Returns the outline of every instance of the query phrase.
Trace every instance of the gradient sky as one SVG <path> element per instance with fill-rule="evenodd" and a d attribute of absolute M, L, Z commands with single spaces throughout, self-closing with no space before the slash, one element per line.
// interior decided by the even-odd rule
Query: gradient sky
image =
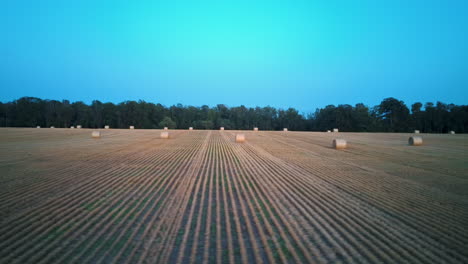
<path fill-rule="evenodd" d="M 32 96 L 50 99 L 90 102 L 94 99 L 115 102 L 140 99 L 170 105 L 178 103 L 197 106 L 218 104 L 256 106 L 295 107 L 305 113 L 329 104 L 353 104 L 362 102 L 373 107 L 386 97 L 395 97 L 409 104 L 416 102 L 439 101 L 458 104 L 468 104 L 468 0 L 400 0 L 384 1 L 366 0 L 344 1 L 324 0 L 284 1 L 180 1 L 176 0 L 160 1 L 98 1 L 6 0 L 0 2 L 0 101 L 9 101 L 24 96 Z"/>

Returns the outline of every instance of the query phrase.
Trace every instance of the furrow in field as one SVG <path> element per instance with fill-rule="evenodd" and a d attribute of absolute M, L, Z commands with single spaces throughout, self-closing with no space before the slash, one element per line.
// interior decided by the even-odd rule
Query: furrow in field
<path fill-rule="evenodd" d="M 180 173 L 170 178 L 171 180 L 171 186 L 165 186 L 165 191 L 161 196 L 167 197 L 166 199 L 153 202 L 148 205 L 152 206 L 143 214 L 141 218 L 138 222 L 134 224 L 134 227 L 129 236 L 129 238 L 122 247 L 122 249 L 114 256 L 108 256 L 108 253 L 103 256 L 109 261 L 116 262 L 123 262 L 125 261 L 130 262 L 135 255 L 139 247 L 143 247 L 147 248 L 146 241 L 146 237 L 149 232 L 151 227 L 150 223 L 155 221 L 160 218 L 159 213 L 157 215 L 156 210 L 159 208 L 165 208 L 171 199 L 167 199 L 171 191 L 172 193 L 176 185 L 177 185 L 182 175 Z M 136 245 L 132 245 L 131 242 L 137 240 Z M 174 166 L 177 164 L 173 164 Z"/>
<path fill-rule="evenodd" d="M 387 190 L 399 191 L 397 196 L 401 196 L 415 191 L 418 192 L 418 196 L 411 196 L 411 200 L 421 201 L 423 205 L 428 206 L 428 204 L 433 209 L 437 209 L 438 212 L 443 211 L 445 215 L 451 216 L 444 220 L 446 221 L 460 221 L 468 219 L 468 217 L 461 217 L 458 215 L 452 215 L 453 212 L 462 212 L 466 214 L 467 207 L 452 207 L 449 209 L 443 207 L 436 203 L 429 203 L 427 202 L 433 198 L 433 193 L 426 190 L 421 190 L 421 186 L 417 185 L 410 181 L 402 179 L 397 188 L 393 186 L 399 179 L 392 175 L 387 175 L 381 171 L 378 171 L 365 167 L 364 170 L 374 173 L 378 173 L 386 177 L 379 177 L 379 181 L 385 181 L 385 184 L 376 184 L 381 188 Z M 313 144 L 309 144 L 307 148 L 304 147 L 304 142 L 297 142 L 295 138 L 290 136 L 286 138 L 285 136 L 280 137 L 277 135 L 272 135 L 268 138 L 285 145 L 305 151 L 310 155 L 317 157 L 321 157 L 326 160 L 330 160 L 338 164 L 342 163 L 351 166 L 358 168 L 362 168 L 362 165 L 359 165 L 354 161 L 349 162 L 344 160 L 344 156 L 340 158 L 333 157 L 331 155 L 323 155 L 323 153 L 319 153 L 316 151 L 326 151 L 330 153 L 341 154 L 329 148 L 323 148 L 323 144 L 328 145 L 330 142 L 324 143 L 321 140 L 315 139 Z M 376 159 L 375 153 L 371 154 L 374 149 L 370 149 L 371 152 L 367 152 L 367 155 Z M 341 152 L 346 153 L 353 153 L 356 149 L 352 148 Z M 346 171 L 346 167 L 340 170 L 342 171 Z M 347 154 L 346 157 L 349 158 L 351 154 Z M 381 193 L 379 192 L 374 192 L 374 195 Z M 363 187 L 366 187 L 370 184 L 367 184 Z M 401 153 L 401 150 L 396 152 Z M 418 152 L 418 157 L 421 155 Z"/>
<path fill-rule="evenodd" d="M 329 177 L 330 173 L 318 173 L 317 168 L 308 168 L 309 171 L 314 171 L 318 176 L 336 186 L 344 191 L 349 193 L 364 201 L 375 205 L 381 208 L 387 209 L 386 212 L 402 221 L 413 229 L 426 233 L 424 230 L 432 229 L 431 235 L 435 232 L 438 236 L 432 236 L 433 241 L 438 241 L 442 239 L 449 240 L 444 243 L 451 246 L 456 245 L 459 251 L 451 253 L 461 257 L 466 240 L 463 229 L 463 224 L 452 223 L 457 219 L 464 218 L 460 215 L 457 215 L 456 219 L 444 218 L 438 211 L 447 211 L 436 208 L 428 207 L 429 202 L 422 202 L 420 208 L 414 206 L 414 199 L 408 200 L 413 205 L 410 211 L 405 207 L 401 207 L 403 201 L 397 197 L 388 195 L 381 197 L 378 196 L 378 190 L 368 189 L 374 186 L 386 185 L 384 183 L 376 182 L 375 185 L 364 184 L 357 186 L 355 185 L 361 181 L 357 177 L 362 175 L 350 175 L 346 172 L 340 173 L 346 177 Z M 400 195 L 404 197 L 417 197 L 423 191 L 414 193 L 408 192 Z M 310 167 L 310 164 L 304 163 L 297 166 Z M 432 212 L 435 210 L 439 214 L 428 214 L 428 212 Z M 447 236 L 449 234 L 456 234 L 455 238 Z M 395 186 L 393 190 L 398 191 L 399 186 Z M 441 228 L 449 228 L 450 232 Z M 291 162 L 296 163 L 292 158 Z M 353 194 L 360 194 L 358 197 Z M 366 190 L 370 190 L 367 192 L 362 192 Z M 348 188 L 352 190 L 351 193 Z M 391 210 L 387 211 L 389 207 Z"/>
<path fill-rule="evenodd" d="M 203 158 L 199 165 L 199 171 L 194 171 L 189 175 L 192 179 L 189 184 L 187 200 L 181 214 L 176 221 L 175 227 L 176 225 L 178 232 L 174 242 L 168 243 L 172 249 L 168 255 L 163 256 L 163 259 L 172 259 L 173 264 L 177 261 L 175 258 L 183 259 L 185 251 L 189 239 L 192 239 L 194 234 L 190 230 L 194 228 L 193 224 L 196 217 L 196 212 L 198 212 L 200 189 L 202 185 L 203 177 L 206 173 L 209 165 L 212 161 L 211 132 L 207 137 L 207 141 L 204 145 Z"/>
<path fill-rule="evenodd" d="M 111 180 L 120 182 L 126 179 L 115 177 L 115 173 L 119 173 L 122 169 L 122 166 L 114 166 L 113 170 L 104 171 L 100 171 L 92 180 L 88 181 L 83 185 L 75 186 L 73 190 L 74 194 L 86 193 L 86 199 L 81 196 L 75 197 L 73 205 L 68 200 L 66 205 L 67 209 L 72 209 L 74 205 L 76 210 L 78 203 L 82 204 L 88 202 L 90 199 L 102 194 L 102 192 L 98 192 L 99 181 L 106 181 Z M 47 221 L 47 217 L 51 216 L 50 211 L 51 206 L 55 206 L 64 204 L 64 198 L 66 201 L 72 192 L 67 192 L 67 193 L 47 204 L 27 213 L 20 218 L 13 219 L 10 223 L 14 223 L 15 229 L 10 229 L 7 231 L 15 235 L 20 230 L 29 232 L 28 227 L 31 227 L 31 223 Z M 141 155 L 129 154 L 128 156 L 117 159 L 122 161 L 126 164 L 130 164 L 136 160 L 136 156 L 146 158 L 146 154 L 150 151 L 139 153 Z M 133 169 L 129 168 L 123 167 L 124 171 L 130 171 Z M 22 228 L 21 223 L 26 221 L 26 226 Z M 108 189 L 113 189 L 112 185 L 107 185 Z M 85 173 L 90 173 L 86 169 Z M 63 216 L 63 211 L 61 211 L 61 215 Z M 8 228 L 7 224 L 4 228 Z M 92 195 L 87 194 L 88 193 L 92 193 Z M 8 236 L 6 231 L 5 234 Z"/>
<path fill-rule="evenodd" d="M 122 175 L 124 175 L 132 171 L 130 170 L 124 170 L 120 172 L 118 172 Z M 138 172 L 134 177 L 129 180 L 134 180 L 137 176 L 139 177 L 135 179 L 141 178 L 140 176 L 141 172 Z M 123 193 L 125 192 L 125 188 L 124 188 L 120 186 L 119 185 L 117 189 L 119 190 Z M 114 197 L 120 193 L 117 190 L 115 194 L 113 197 Z M 69 230 L 66 232 L 69 233 L 73 231 L 73 228 Z M 91 217 L 85 218 L 87 217 L 83 218 L 83 221 L 88 219 Z M 148 159 L 148 157 L 141 156 L 144 157 L 142 158 Z M 67 208 L 67 206 L 65 203 L 64 207 Z M 75 227 L 79 226 L 77 225 L 79 224 L 75 224 Z M 96 212 L 96 210 L 95 210 L 92 212 L 90 213 Z M 115 175 L 115 177 L 118 177 L 118 175 Z M 49 229 L 53 227 L 51 225 L 51 227 Z M 41 236 L 37 236 L 38 238 Z M 90 224 L 91 222 L 87 223 Z M 51 245 L 50 243 L 49 246 Z M 58 231 L 60 231 L 59 229 Z"/>
<path fill-rule="evenodd" d="M 409 243 L 408 247 L 411 247 L 411 243 Z M 306 184 L 305 182 L 304 184 Z M 345 209 L 344 211 L 346 211 Z M 295 186 L 295 188 L 296 188 L 296 187 Z"/>
<path fill-rule="evenodd" d="M 278 189 L 278 186 L 274 186 L 271 178 L 266 178 L 265 176 L 276 173 L 275 170 L 264 169 L 262 163 L 256 162 L 255 157 L 248 155 L 237 145 L 237 155 L 241 160 L 242 168 L 246 168 L 250 170 L 250 175 L 254 175 L 256 176 L 251 178 L 253 185 L 263 186 L 257 190 L 267 197 L 262 201 L 264 206 L 261 206 L 268 210 L 268 215 L 272 216 L 273 221 L 281 232 L 281 241 L 286 241 L 286 245 L 293 242 L 294 246 L 288 245 L 289 249 L 288 254 L 295 253 L 296 251 L 302 255 L 307 259 L 307 262 L 323 262 L 320 252 L 324 252 L 317 243 L 311 244 L 308 240 L 301 238 L 303 234 L 304 230 L 297 230 L 290 225 L 295 225 L 296 221 L 291 221 L 285 217 L 292 214 L 280 203 L 275 203 L 276 199 L 271 196 L 271 193 Z M 280 188 L 284 188 L 281 186 L 284 175 L 280 175 L 279 180 Z M 286 231 L 291 235 L 286 235 L 285 231 Z M 264 189 L 269 191 L 260 191 Z"/>
<path fill-rule="evenodd" d="M 136 219 L 141 219 L 140 221 L 132 222 L 134 223 L 129 223 L 127 228 L 122 227 L 122 231 L 120 235 L 116 238 L 114 244 L 110 247 L 112 248 L 115 243 L 120 240 L 122 236 L 126 229 L 130 228 L 130 226 L 133 226 L 133 232 L 126 231 L 129 233 L 127 242 L 120 248 L 122 248 L 118 253 L 113 256 L 114 259 L 118 259 L 121 255 L 122 252 L 126 251 L 129 246 L 129 242 L 134 240 L 138 232 L 142 227 L 142 225 L 147 221 L 144 219 L 148 219 L 149 213 L 153 211 L 153 207 L 152 209 L 146 211 L 146 213 L 144 209 L 141 213 L 142 216 L 136 217 Z M 170 185 L 176 184 L 179 180 L 181 173 L 178 174 L 179 177 L 175 177 L 175 176 L 170 179 L 171 180 Z M 102 254 L 102 256 L 96 261 L 98 262 L 102 261 L 109 254 L 109 250 Z M 199 166 L 199 162 L 194 162 L 196 163 L 191 166 L 192 172 L 197 170 L 192 168 Z M 150 203 L 145 206 L 155 205 L 160 203 L 160 201 L 155 201 Z M 201 149 L 197 154 L 198 157 L 202 151 Z M 161 202 L 161 206 L 165 206 L 162 200 Z M 198 149 L 200 145 L 197 145 L 196 149 Z M 164 186 L 168 183 L 163 183 Z M 200 139 L 195 139 L 198 141 Z M 195 161 L 197 158 L 195 156 Z M 169 188 L 167 186 L 166 190 Z M 167 200 L 167 199 L 163 201 L 165 202 Z"/>
<path fill-rule="evenodd" d="M 265 261 L 269 263 L 280 262 L 287 263 L 289 258 L 293 257 L 297 263 L 302 259 L 293 251 L 289 241 L 286 241 L 286 247 L 289 249 L 285 249 L 285 246 L 281 246 L 280 241 L 285 241 L 283 238 L 278 236 L 278 229 L 282 229 L 284 227 L 273 224 L 271 220 L 267 218 L 272 216 L 271 210 L 265 209 L 265 202 L 250 181 L 250 177 L 257 174 L 259 172 L 246 169 L 239 163 L 241 158 L 235 150 L 236 146 L 232 143 L 232 139 L 228 137 L 224 137 L 223 151 L 230 164 L 233 169 L 234 173 L 238 177 L 233 177 L 236 187 L 245 196 L 243 200 L 245 201 L 250 212 L 250 218 L 253 218 L 253 222 L 259 236 L 261 244 L 260 250 Z M 284 231 L 279 234 L 284 236 Z M 288 253 L 288 256 L 284 253 Z"/>
<path fill-rule="evenodd" d="M 95 229 L 89 232 L 93 238 L 98 238 L 102 241 L 114 242 L 114 246 L 118 241 L 115 237 L 118 232 L 119 228 L 123 231 L 119 232 L 123 235 L 128 228 L 133 225 L 133 221 L 126 223 L 134 210 L 139 205 L 138 204 L 131 205 L 125 210 L 120 210 L 114 218 L 120 219 L 119 223 L 114 223 L 114 221 L 109 221 L 105 226 L 97 225 Z M 186 152 L 182 154 L 179 153 L 178 157 L 174 159 L 172 171 L 169 171 L 168 175 L 173 175 L 173 178 L 176 178 L 176 175 L 180 175 L 190 164 L 186 161 L 193 158 L 199 145 L 198 145 L 188 147 Z M 75 254 L 75 256 L 72 260 L 72 262 L 89 262 L 106 243 L 96 243 L 96 239 L 90 241 L 86 241 L 86 244 L 79 254 Z M 142 183 L 147 186 L 142 190 L 137 190 L 133 193 L 143 194 L 143 200 L 154 193 L 147 190 L 151 187 L 151 183 Z M 147 175 L 148 178 L 154 178 L 154 174 Z M 88 258 L 81 259 L 82 255 L 86 255 Z M 136 219 L 138 219 L 140 215 L 136 215 Z M 100 222 L 106 223 L 106 219 Z M 165 175 L 162 172 L 159 176 Z M 177 164 L 183 166 L 174 166 Z M 114 233 L 114 237 L 110 235 Z M 111 245 L 108 249 L 112 249 Z"/>
<path fill-rule="evenodd" d="M 297 197 L 294 202 L 292 202 L 291 206 L 293 206 L 295 202 L 296 203 L 301 203 L 307 198 L 305 197 Z M 388 255 L 382 252 L 378 252 L 379 255 L 380 253 L 380 258 L 387 259 L 387 261 L 391 259 Z M 294 174 L 294 171 L 289 170 L 285 170 L 285 175 L 290 175 Z M 288 179 L 289 181 L 290 179 L 290 177 L 283 177 L 283 181 L 281 182 L 280 183 L 284 185 Z M 374 246 L 370 243 L 368 243 L 366 244 L 372 248 Z M 267 162 L 271 163 L 275 161 L 276 160 L 268 160 Z M 285 166 L 278 167 L 279 167 L 274 169 L 276 170 L 283 169 L 280 167 L 284 167 Z M 292 193 L 291 196 L 295 196 L 298 194 Z M 257 160 L 255 159 L 259 157 L 253 157 L 253 160 Z M 342 224 L 347 224 L 346 222 L 342 221 Z M 287 186 L 282 186 L 279 188 L 283 188 Z M 265 162 L 261 163 L 263 164 L 267 163 Z M 361 234 L 356 234 L 355 232 L 355 235 L 359 235 Z M 389 250 L 390 254 L 392 253 Z M 273 165 L 277 165 L 275 164 L 273 163 Z M 281 164 L 284 165 L 286 164 Z"/>
<path fill-rule="evenodd" d="M 346 186 L 359 191 L 360 195 L 370 196 L 374 199 L 379 200 L 391 208 L 400 211 L 404 209 L 396 207 L 402 204 L 402 197 L 409 197 L 405 203 L 410 203 L 412 207 L 410 213 L 414 216 L 419 216 L 418 222 L 425 222 L 433 228 L 440 229 L 440 222 L 445 223 L 445 227 L 453 230 L 447 231 L 442 231 L 442 233 L 457 233 L 463 236 L 464 232 L 458 226 L 466 226 L 468 217 L 465 210 L 454 211 L 452 207 L 448 208 L 430 201 L 435 201 L 434 197 L 435 193 L 427 190 L 423 190 L 418 186 L 411 182 L 406 181 L 402 184 L 395 185 L 395 178 L 383 177 L 376 178 L 370 177 L 368 173 L 352 174 L 343 170 L 339 172 L 350 176 L 345 177 L 327 177 L 337 181 L 348 181 L 346 185 L 340 184 L 340 186 Z M 309 164 L 296 162 L 292 158 L 291 161 L 299 166 L 309 166 Z M 327 167 L 323 166 L 319 169 L 324 169 L 324 176 L 330 175 L 330 172 L 326 172 Z M 440 218 L 435 222 L 431 222 L 434 217 Z M 375 184 L 369 184 L 369 180 L 374 180 Z M 439 212 L 435 215 L 429 213 L 435 211 Z M 380 172 L 380 176 L 385 176 L 385 173 Z M 367 193 L 362 191 L 367 189 Z M 412 189 L 408 189 L 410 185 Z M 377 186 L 378 190 L 374 189 Z M 381 192 L 384 188 L 384 193 Z M 468 238 L 466 235 L 464 239 Z"/>
<path fill-rule="evenodd" d="M 207 222 L 206 210 L 209 206 L 209 198 L 207 194 L 209 190 L 209 182 L 211 177 L 212 177 L 213 153 L 211 153 L 207 166 L 207 170 L 203 173 L 203 177 L 201 190 L 197 193 L 198 199 L 196 200 L 197 206 L 194 219 L 189 219 L 192 221 L 196 221 L 195 230 L 190 232 L 193 232 L 191 243 L 190 242 L 191 248 L 190 253 L 186 252 L 190 263 L 200 263 L 200 257 L 204 257 L 198 254 L 198 249 L 199 241 L 208 234 L 205 233 L 203 222 Z"/>
<path fill-rule="evenodd" d="M 51 195 L 49 190 L 61 190 L 64 188 L 56 188 L 59 186 L 73 186 L 77 184 L 82 184 L 83 180 L 83 175 L 90 175 L 90 173 L 97 168 L 107 167 L 112 168 L 107 162 L 115 153 L 108 153 L 105 155 L 87 157 L 87 159 L 72 166 L 63 167 L 59 170 L 48 173 L 46 178 L 41 178 L 41 180 L 38 184 L 26 187 L 24 190 L 20 189 L 11 195 L 14 197 L 4 197 L 2 200 L 10 203 L 3 207 L 17 206 L 15 202 L 21 196 L 21 200 L 26 202 L 37 197 L 43 198 L 44 194 Z M 134 146 L 139 146 L 140 151 L 145 151 L 145 147 L 147 144 L 145 139 L 144 144 L 138 144 L 143 142 L 141 140 Z M 116 150 L 116 152 L 120 152 L 129 147 L 127 145 Z M 82 170 L 85 165 L 87 171 L 76 171 L 77 168 Z M 94 162 L 99 156 L 102 156 L 98 163 Z M 76 182 L 78 178 L 81 182 Z"/>
<path fill-rule="evenodd" d="M 155 224 L 150 224 L 151 228 L 147 237 L 147 244 L 138 257 L 136 261 L 138 263 L 145 261 L 145 259 L 149 257 L 153 259 L 157 259 L 161 256 L 164 246 L 163 241 L 164 237 L 172 235 L 177 232 L 172 233 L 170 232 L 175 231 L 174 221 L 181 212 L 180 207 L 183 207 L 186 200 L 184 197 L 187 197 L 192 185 L 193 179 L 192 174 L 187 177 L 183 177 L 182 180 L 176 189 L 174 195 L 170 196 L 168 205 L 164 207 L 160 215 L 160 220 Z M 130 257 L 129 261 L 131 261 Z"/>
<path fill-rule="evenodd" d="M 160 247 L 161 254 L 159 254 L 157 260 L 158 262 L 167 263 L 172 251 L 173 252 L 177 250 L 174 245 L 176 241 L 181 239 L 180 231 L 181 229 L 181 223 L 184 217 L 184 214 L 190 205 L 193 198 L 193 192 L 198 181 L 202 181 L 200 177 L 196 177 L 196 175 L 206 175 L 208 166 L 206 165 L 206 161 L 210 162 L 209 156 L 207 154 L 208 146 L 211 135 L 210 131 L 206 136 L 202 147 L 195 160 L 195 164 L 191 169 L 184 177 L 187 183 L 181 186 L 179 190 L 180 201 L 176 208 L 177 210 L 172 212 L 171 218 L 174 219 L 171 223 L 170 227 L 164 236 L 161 244 L 164 248 Z M 199 174 L 200 170 L 204 173 Z"/>
<path fill-rule="evenodd" d="M 64 200 L 60 199 L 58 200 L 62 203 L 60 204 L 66 204 L 64 205 L 66 209 L 62 210 L 65 211 L 67 210 L 70 209 L 70 205 L 66 203 L 69 201 L 67 201 L 61 202 Z M 131 169 L 129 170 L 123 170 L 121 174 L 121 175 L 125 175 L 124 174 L 129 172 L 130 171 L 131 171 Z M 143 158 L 147 159 L 149 157 L 145 157 L 145 155 L 141 155 L 141 158 Z M 110 186 L 106 185 L 107 189 L 108 188 L 113 186 Z M 119 176 L 118 175 L 114 175 L 114 177 L 115 179 L 115 176 Z M 82 202 L 78 200 L 78 203 Z M 116 185 L 114 186 L 118 186 L 120 185 Z M 77 215 L 73 216 L 76 217 L 76 216 Z M 38 222 L 40 221 L 35 221 Z M 118 187 L 117 189 L 119 189 Z M 66 198 L 65 200 L 67 200 Z M 62 211 L 61 209 L 60 211 Z M 42 220 L 41 218 L 40 220 Z M 118 180 L 118 177 L 117 178 Z M 75 200 L 76 202 L 76 199 Z"/>

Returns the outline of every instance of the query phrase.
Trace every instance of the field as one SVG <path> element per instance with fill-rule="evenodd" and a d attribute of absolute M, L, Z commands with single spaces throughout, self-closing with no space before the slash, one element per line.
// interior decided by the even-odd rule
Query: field
<path fill-rule="evenodd" d="M 407 145 L 409 134 L 365 133 L 260 132 L 246 131 L 246 143 L 235 143 L 235 131 L 206 131 L 170 130 L 171 139 L 159 139 L 161 130 L 102 130 L 102 139 L 93 139 L 89 129 L 0 129 L 0 263 L 319 263 L 468 263 L 468 135 L 437 135 L 421 134 L 425 145 L 416 147 Z M 346 150 L 331 149 L 332 139 L 338 136 L 347 139 L 349 146 Z"/>

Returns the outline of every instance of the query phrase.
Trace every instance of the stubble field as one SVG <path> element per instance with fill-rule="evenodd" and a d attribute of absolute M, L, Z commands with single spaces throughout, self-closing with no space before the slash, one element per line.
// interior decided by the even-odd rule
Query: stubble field
<path fill-rule="evenodd" d="M 40 129 L 2 128 L 0 132 L 0 263 L 331 263 L 468 263 L 468 135 L 422 135 L 425 145 L 417 147 L 407 145 L 410 134 L 374 133 L 337 133 L 245 131 L 247 142 L 234 143 L 236 131 L 169 130 L 171 139 L 160 139 L 160 130 L 103 130 L 101 139 L 92 139 L 90 129 Z M 345 150 L 331 149 L 332 138 L 345 138 L 350 146 Z"/>

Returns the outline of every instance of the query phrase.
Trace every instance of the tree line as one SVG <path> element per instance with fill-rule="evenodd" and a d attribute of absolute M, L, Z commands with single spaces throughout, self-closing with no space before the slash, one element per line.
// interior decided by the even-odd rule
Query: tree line
<path fill-rule="evenodd" d="M 80 101 L 71 103 L 70 101 L 45 100 L 32 97 L 23 97 L 16 100 L 4 103 L 0 102 L 0 127 L 51 127 L 67 127 L 79 125 L 85 128 L 101 128 L 107 124 L 112 128 L 128 128 L 131 124 L 136 128 L 151 129 L 167 127 L 181 129 L 192 127 L 196 129 L 217 129 L 222 126 L 228 129 L 250 130 L 254 127 L 264 130 L 280 130 L 284 128 L 299 131 L 323 131 L 338 127 L 343 132 L 409 132 L 416 129 L 426 133 L 446 133 L 451 130 L 461 133 L 468 132 L 468 105 L 447 104 L 440 102 L 423 104 L 419 102 L 412 104 L 410 110 L 403 101 L 393 98 L 386 98 L 377 106 L 369 107 L 361 103 L 354 106 L 346 104 L 336 106 L 330 105 L 308 114 L 302 114 L 294 108 L 280 109 L 268 106 L 255 108 L 242 106 L 230 107 L 222 104 L 212 107 L 205 105 L 200 107 L 186 106 L 179 104 L 168 107 L 158 104 L 142 101 L 126 101 L 118 104 L 101 102 L 96 100 L 89 105 Z"/>

